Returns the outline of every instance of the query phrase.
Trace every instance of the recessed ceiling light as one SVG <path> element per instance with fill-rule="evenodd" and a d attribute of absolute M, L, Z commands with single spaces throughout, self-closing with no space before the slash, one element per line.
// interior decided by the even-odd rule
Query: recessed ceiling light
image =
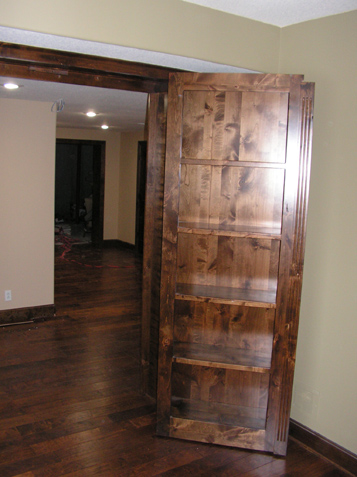
<path fill-rule="evenodd" d="M 93 111 L 89 111 L 85 114 L 89 117 L 95 117 L 96 115 L 97 114 Z"/>
<path fill-rule="evenodd" d="M 107 129 L 110 127 L 108 125 L 104 124 L 100 127 L 103 129 Z"/>
<path fill-rule="evenodd" d="M 18 89 L 19 87 L 19 85 L 12 83 L 6 83 L 3 85 L 6 89 L 15 90 L 13 89 Z"/>

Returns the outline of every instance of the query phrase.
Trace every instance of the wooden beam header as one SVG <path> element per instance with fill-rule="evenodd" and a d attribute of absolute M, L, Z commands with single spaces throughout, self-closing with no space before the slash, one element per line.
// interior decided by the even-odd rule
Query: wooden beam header
<path fill-rule="evenodd" d="M 88 55 L 0 42 L 0 75 L 34 80 L 66 83 L 142 92 L 150 93 L 155 92 L 166 92 L 168 87 L 168 79 L 170 73 L 178 70 L 153 65 Z"/>

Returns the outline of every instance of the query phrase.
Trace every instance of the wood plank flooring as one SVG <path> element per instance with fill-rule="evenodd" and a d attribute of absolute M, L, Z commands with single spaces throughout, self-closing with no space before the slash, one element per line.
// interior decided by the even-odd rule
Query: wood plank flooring
<path fill-rule="evenodd" d="M 140 393 L 140 352 L 141 264 L 132 251 L 115 249 L 94 249 L 84 246 L 78 246 L 65 256 L 71 261 L 59 259 L 59 249 L 56 254 L 55 297 L 57 316 L 55 320 L 0 328 L 0 477 L 67 476 L 183 476 L 192 474 L 203 476 L 323 476 L 327 477 L 348 475 L 320 457 L 308 451 L 296 442 L 290 441 L 286 460 L 267 454 L 164 438 L 155 436 L 155 405 Z"/>

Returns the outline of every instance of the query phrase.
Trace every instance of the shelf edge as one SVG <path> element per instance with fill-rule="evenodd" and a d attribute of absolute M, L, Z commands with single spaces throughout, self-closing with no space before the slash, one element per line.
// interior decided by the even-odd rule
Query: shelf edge
<path fill-rule="evenodd" d="M 270 368 L 255 366 L 235 364 L 231 364 L 222 362 L 218 362 L 210 361 L 202 359 L 194 358 L 186 358 L 178 356 L 173 356 L 173 362 L 192 365 L 209 367 L 216 368 L 220 368 L 233 370 L 251 372 L 269 374 L 270 372 Z"/>
<path fill-rule="evenodd" d="M 225 236 L 229 237 L 248 238 L 266 239 L 273 240 L 281 240 L 281 234 L 274 234 L 254 232 L 245 232 L 225 231 L 217 229 L 211 228 L 212 229 L 207 229 L 195 227 L 194 228 L 182 226 L 178 225 L 178 233 L 182 233 L 202 235 Z"/>
<path fill-rule="evenodd" d="M 180 293 L 175 293 L 175 299 L 180 300 L 203 302 L 212 303 L 234 305 L 251 307 L 264 308 L 269 308 L 276 309 L 276 303 L 264 302 L 259 302 L 244 300 L 236 299 L 238 300 L 233 300 L 221 298 L 189 295 L 184 294 Z"/>

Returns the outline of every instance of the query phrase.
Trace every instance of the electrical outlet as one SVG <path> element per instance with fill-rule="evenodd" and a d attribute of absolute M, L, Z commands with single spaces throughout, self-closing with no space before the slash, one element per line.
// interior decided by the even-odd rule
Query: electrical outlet
<path fill-rule="evenodd" d="M 11 301 L 12 299 L 12 295 L 11 290 L 5 290 L 5 301 Z"/>

